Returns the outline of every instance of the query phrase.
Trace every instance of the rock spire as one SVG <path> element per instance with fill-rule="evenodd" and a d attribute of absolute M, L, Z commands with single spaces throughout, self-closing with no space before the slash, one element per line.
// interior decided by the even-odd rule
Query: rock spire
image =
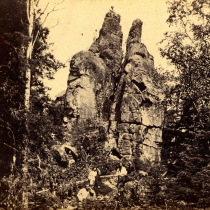
<path fill-rule="evenodd" d="M 163 108 L 161 104 L 164 97 L 161 89 L 156 85 L 154 76 L 156 72 L 152 55 L 150 55 L 145 45 L 141 42 L 142 26 L 142 22 L 138 19 L 133 22 L 127 41 L 125 58 L 123 64 L 122 40 L 123 36 L 120 24 L 120 16 L 111 9 L 106 15 L 98 37 L 90 47 L 88 51 L 82 51 L 74 55 L 70 63 L 70 72 L 68 82 L 68 86 L 65 97 L 65 106 L 69 111 L 68 118 L 70 123 L 78 123 L 83 120 L 90 119 L 105 127 L 107 134 L 107 141 L 104 149 L 110 148 L 114 148 L 124 157 L 129 159 L 134 158 L 156 160 L 160 158 L 160 151 L 159 144 L 162 140 Z"/>

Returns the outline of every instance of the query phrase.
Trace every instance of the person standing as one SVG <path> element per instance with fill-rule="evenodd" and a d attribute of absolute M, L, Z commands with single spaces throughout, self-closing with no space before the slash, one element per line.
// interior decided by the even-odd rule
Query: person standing
<path fill-rule="evenodd" d="M 93 189 L 95 185 L 95 183 L 96 177 L 98 173 L 96 168 L 95 168 L 89 172 L 88 178 L 90 185 L 91 188 Z"/>

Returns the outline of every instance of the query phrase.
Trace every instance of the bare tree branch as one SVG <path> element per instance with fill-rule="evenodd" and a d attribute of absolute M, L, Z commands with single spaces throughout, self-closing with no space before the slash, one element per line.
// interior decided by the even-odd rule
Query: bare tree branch
<path fill-rule="evenodd" d="M 40 31 L 38 30 L 32 44 L 32 50 L 38 37 Z"/>
<path fill-rule="evenodd" d="M 39 16 L 35 19 L 38 19 L 44 14 L 47 9 L 49 5 L 49 1 L 46 6 L 42 12 L 40 12 Z"/>
<path fill-rule="evenodd" d="M 3 143 L 4 145 L 18 152 L 19 152 L 17 149 L 12 146 L 9 145 L 5 143 Z"/>
<path fill-rule="evenodd" d="M 40 24 L 43 25 L 46 21 L 48 16 L 53 12 L 55 12 L 60 10 L 62 9 L 56 9 L 56 7 L 64 2 L 64 0 L 62 0 L 62 1 L 56 4 L 55 5 L 46 15 L 42 23 Z"/>
<path fill-rule="evenodd" d="M 56 24 L 49 28 L 50 29 L 54 28 L 55 27 L 59 24 L 59 19 Z"/>
<path fill-rule="evenodd" d="M 38 7 L 40 0 L 37 0 L 36 5 L 36 7 Z"/>

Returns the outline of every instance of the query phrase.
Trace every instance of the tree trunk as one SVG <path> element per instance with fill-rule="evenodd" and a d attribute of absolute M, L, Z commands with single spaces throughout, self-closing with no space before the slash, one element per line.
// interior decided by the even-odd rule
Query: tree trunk
<path fill-rule="evenodd" d="M 33 49 L 33 44 L 35 40 L 34 39 L 33 32 L 35 21 L 36 15 L 35 0 L 27 0 L 27 10 L 28 28 L 28 34 L 27 34 L 30 41 L 29 42 L 26 51 L 26 72 L 25 77 L 26 75 L 25 98 L 25 105 L 26 111 L 29 111 L 30 107 L 30 98 L 31 80 L 31 73 L 30 62 Z"/>
<path fill-rule="evenodd" d="M 25 50 L 26 55 L 25 64 L 25 78 L 26 82 L 25 87 L 25 97 L 24 101 L 25 109 L 25 133 L 23 141 L 23 156 L 22 171 L 22 175 L 24 183 L 22 197 L 22 208 L 24 209 L 28 209 L 28 185 L 29 181 L 28 170 L 28 161 L 27 163 L 28 157 L 28 132 L 29 134 L 27 121 L 29 110 L 30 112 L 30 105 L 31 85 L 31 70 L 30 61 L 32 56 L 34 41 L 34 28 L 36 15 L 35 0 L 26 0 L 26 4 L 27 20 L 28 23 L 27 34 L 29 41 L 28 45 L 26 47 L 26 52 Z"/>

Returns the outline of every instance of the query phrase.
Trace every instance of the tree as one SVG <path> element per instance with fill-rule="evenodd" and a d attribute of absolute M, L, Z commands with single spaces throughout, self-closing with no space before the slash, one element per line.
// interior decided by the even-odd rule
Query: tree
<path fill-rule="evenodd" d="M 199 174 L 201 179 L 203 171 L 207 170 L 210 160 L 210 140 L 209 136 L 210 132 L 210 56 L 210 2 L 203 0 L 176 0 L 168 2 L 169 6 L 169 17 L 166 22 L 176 31 L 170 31 L 165 34 L 165 38 L 161 43 L 166 46 L 160 49 L 162 56 L 166 58 L 177 69 L 178 73 L 179 84 L 174 87 L 173 92 L 173 101 L 176 105 L 177 109 L 173 109 L 173 112 L 167 112 L 167 116 L 171 116 L 173 123 L 168 123 L 163 134 L 165 146 L 170 148 L 168 154 L 168 168 L 170 173 L 177 177 L 172 184 L 174 196 L 178 199 L 185 200 L 191 202 L 197 202 L 202 198 L 209 198 L 210 194 L 203 194 L 200 192 L 210 190 L 208 186 L 200 183 Z M 210 180 L 210 176 L 207 174 L 207 180 Z M 168 105 L 171 109 L 171 104 L 169 101 Z"/>
<path fill-rule="evenodd" d="M 40 18 L 43 16 L 48 5 L 42 10 L 38 9 L 38 0 L 27 0 L 23 1 L 9 0 L 0 2 L 0 27 L 1 31 L 0 40 L 0 81 L 1 79 L 0 90 L 1 96 L 0 101 L 1 105 L 0 120 L 0 148 L 1 158 L 0 156 L 1 171 L 0 178 L 10 177 L 11 173 L 16 180 L 19 180 L 19 185 L 24 182 L 28 179 L 27 170 L 28 163 L 27 154 L 30 148 L 31 129 L 29 124 L 31 116 L 39 116 L 43 115 L 44 111 L 49 104 L 49 100 L 46 93 L 46 87 L 44 87 L 42 80 L 44 77 L 53 78 L 53 73 L 64 65 L 55 60 L 54 56 L 50 53 L 48 48 L 47 37 L 49 33 L 49 29 L 43 27 L 43 24 L 50 12 L 55 11 L 55 7 L 45 15 L 43 22 Z M 23 187 L 19 192 L 23 192 L 21 199 L 17 196 L 19 201 L 28 197 L 24 195 L 24 191 Z M 6 196 L 8 189 L 0 188 L 4 191 L 0 194 Z M 36 124 L 40 118 L 36 117 Z M 34 107 L 30 110 L 30 104 Z"/>
<path fill-rule="evenodd" d="M 43 41 L 46 42 L 46 39 L 49 33 L 49 32 L 46 28 L 42 28 L 47 18 L 52 12 L 57 11 L 56 6 L 63 2 L 60 2 L 53 7 L 54 8 L 47 12 L 46 11 L 49 5 L 49 2 L 44 9 L 39 9 L 39 4 L 40 0 L 26 0 L 26 7 L 27 27 L 26 26 L 27 31 L 26 35 L 28 38 L 28 42 L 25 47 L 26 56 L 25 71 L 26 86 L 25 89 L 25 105 L 26 111 L 29 111 L 30 107 L 30 99 L 32 82 L 31 79 L 33 77 L 32 73 L 31 64 L 32 57 L 35 46 L 37 42 L 38 37 L 42 37 Z M 51 59 L 54 59 L 51 54 L 50 53 Z M 48 59 L 49 61 L 49 56 Z"/>
<path fill-rule="evenodd" d="M 47 139 L 49 139 L 52 133 L 61 133 L 62 128 L 58 128 L 62 124 L 57 123 L 58 126 L 55 125 L 56 120 L 53 120 L 56 116 L 54 109 L 55 109 L 59 112 L 53 102 L 49 97 L 47 93 L 48 87 L 44 86 L 43 79 L 45 78 L 50 79 L 54 79 L 54 73 L 65 65 L 56 60 L 54 56 L 50 53 L 49 48 L 49 44 L 47 40 L 49 33 L 49 29 L 40 26 L 36 26 L 40 28 L 39 29 L 39 35 L 37 36 L 37 40 L 35 44 L 34 43 L 34 48 L 30 63 L 31 69 L 31 83 L 30 87 L 31 91 L 31 106 L 29 116 L 28 114 L 29 128 L 30 144 L 36 144 L 37 148 L 39 147 L 38 145 L 42 143 Z"/>
<path fill-rule="evenodd" d="M 25 32 L 25 25 L 22 20 L 24 17 L 24 5 L 22 2 L 10 0 L 11 1 L 1 1 L 0 4 L 0 27 L 1 31 L 0 42 L 1 47 L 0 48 L 0 74 L 1 74 L 0 78 L 1 82 L 0 86 L 1 100 L 0 98 L 1 108 L 0 119 L 2 127 L 1 131 L 4 137 L 1 140 L 1 153 L 6 153 L 7 157 L 10 156 L 8 165 L 10 165 L 11 160 L 15 152 L 21 148 L 21 143 L 23 138 L 24 126 L 23 127 L 24 121 L 23 115 L 24 109 L 24 93 L 25 87 L 24 76 L 24 71 L 23 64 L 25 60 L 22 48 L 23 44 L 26 42 L 27 38 L 24 34 Z M 3 160 L 3 165 L 1 172 L 4 173 L 5 164 Z M 3 129 L 6 127 L 8 129 Z"/>

